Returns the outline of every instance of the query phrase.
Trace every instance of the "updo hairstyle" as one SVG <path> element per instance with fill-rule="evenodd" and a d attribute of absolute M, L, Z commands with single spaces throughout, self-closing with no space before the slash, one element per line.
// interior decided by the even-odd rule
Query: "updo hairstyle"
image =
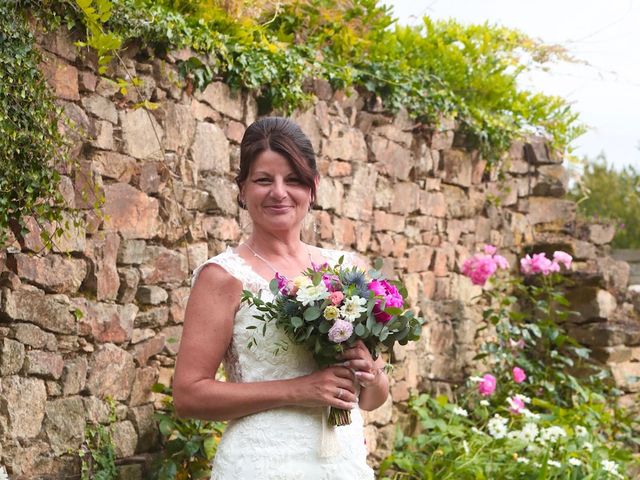
<path fill-rule="evenodd" d="M 286 158 L 303 185 L 307 186 L 311 193 L 311 205 L 316 199 L 316 187 L 315 180 L 318 175 L 315 154 L 311 142 L 297 124 L 288 118 L 280 117 L 263 117 L 250 125 L 244 133 L 240 147 L 240 165 L 239 172 L 235 179 L 236 184 L 241 191 L 243 183 L 247 180 L 252 163 L 262 152 L 270 150 L 279 154 Z M 246 205 L 240 199 L 239 193 L 236 200 L 241 208 L 246 209 Z"/>

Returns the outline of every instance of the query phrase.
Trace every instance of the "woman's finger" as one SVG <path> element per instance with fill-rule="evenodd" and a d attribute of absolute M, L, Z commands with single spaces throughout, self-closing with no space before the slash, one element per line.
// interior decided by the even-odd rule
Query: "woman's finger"
<path fill-rule="evenodd" d="M 363 359 L 353 359 L 355 360 L 350 360 L 346 366 L 351 369 L 357 371 L 372 372 L 375 368 L 373 362 Z"/>
<path fill-rule="evenodd" d="M 357 371 L 355 374 L 358 382 L 362 387 L 366 387 L 373 383 L 376 379 L 376 375 L 374 373 L 370 373 L 362 371 Z"/>

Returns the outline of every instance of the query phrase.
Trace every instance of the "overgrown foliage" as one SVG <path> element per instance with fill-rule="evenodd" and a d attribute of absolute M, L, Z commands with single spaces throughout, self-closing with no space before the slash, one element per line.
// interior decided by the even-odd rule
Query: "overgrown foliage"
<path fill-rule="evenodd" d="M 611 245 L 616 248 L 640 248 L 640 172 L 632 166 L 627 166 L 617 171 L 602 155 L 586 162 L 579 182 L 575 184 L 569 196 L 578 203 L 578 212 L 588 220 L 611 222 L 616 226 L 616 233 Z"/>
<path fill-rule="evenodd" d="M 177 416 L 172 399 L 172 389 L 162 384 L 155 384 L 153 391 L 167 395 L 164 401 L 164 409 L 156 412 L 155 416 L 163 441 L 164 448 L 156 466 L 155 475 L 156 480 L 193 480 L 203 478 L 209 478 L 211 474 L 211 462 L 214 456 L 225 425 L 223 422 L 209 422 L 200 420 L 184 419 Z"/>
<path fill-rule="evenodd" d="M 235 88 L 244 88 L 257 93 L 263 112 L 275 109 L 289 111 L 307 102 L 310 97 L 304 82 L 312 77 L 327 79 L 337 89 L 356 88 L 366 99 L 370 108 L 393 112 L 404 107 L 420 122 L 433 127 L 443 116 L 457 119 L 470 147 L 480 148 L 490 160 L 506 149 L 513 138 L 525 132 L 536 131 L 550 136 L 557 148 L 564 149 L 582 130 L 575 115 L 563 99 L 522 90 L 517 84 L 517 78 L 523 71 L 570 59 L 562 48 L 543 44 L 517 31 L 487 24 L 464 26 L 454 21 L 434 21 L 425 16 L 422 25 L 415 27 L 397 26 L 388 8 L 373 0 L 301 0 L 276 4 L 251 2 L 244 10 L 235 2 L 226 10 L 215 0 L 99 0 L 114 2 L 108 26 L 124 40 L 138 40 L 160 52 L 175 48 L 189 47 L 201 54 L 183 63 L 182 70 L 196 87 L 201 88 L 214 79 L 223 80 Z"/>
<path fill-rule="evenodd" d="M 543 274 L 527 274 L 528 278 L 494 279 L 491 287 L 483 291 L 485 328 L 495 329 L 495 335 L 489 338 L 477 359 L 483 361 L 484 377 L 471 377 L 456 391 L 453 399 L 422 394 L 410 401 L 410 414 L 416 430 L 399 434 L 394 452 L 382 463 L 380 475 L 382 479 L 536 480 L 629 478 L 626 471 L 633 463 L 632 454 L 640 445 L 637 438 L 638 420 L 616 405 L 616 391 L 604 384 L 605 372 L 589 360 L 588 351 L 571 338 L 565 326 L 573 314 L 563 292 L 566 280 L 563 275 L 546 270 Z M 491 261 L 485 255 L 480 270 Z"/>
<path fill-rule="evenodd" d="M 61 234 L 66 221 L 63 212 L 65 208 L 64 200 L 58 188 L 60 173 L 53 167 L 66 164 L 64 141 L 58 129 L 61 113 L 48 89 L 39 65 L 42 59 L 34 44 L 34 37 L 27 24 L 25 9 L 32 6 L 31 2 L 1 2 L 0 7 L 0 126 L 0 236 L 0 246 L 6 242 L 10 229 L 17 233 L 26 233 L 25 221 L 27 217 L 34 217 L 53 226 L 43 230 L 42 237 L 46 245 L 54 237 Z"/>

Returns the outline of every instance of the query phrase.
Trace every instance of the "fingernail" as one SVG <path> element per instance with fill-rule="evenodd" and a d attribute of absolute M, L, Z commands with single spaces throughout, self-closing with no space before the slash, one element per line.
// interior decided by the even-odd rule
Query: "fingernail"
<path fill-rule="evenodd" d="M 355 375 L 359 377 L 362 377 L 364 373 L 364 372 L 359 371 L 355 371 Z"/>

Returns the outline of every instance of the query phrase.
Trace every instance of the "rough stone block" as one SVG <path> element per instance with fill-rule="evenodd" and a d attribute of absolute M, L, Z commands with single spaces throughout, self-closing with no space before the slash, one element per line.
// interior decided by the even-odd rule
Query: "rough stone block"
<path fill-rule="evenodd" d="M 116 458 L 126 458 L 134 455 L 136 448 L 138 439 L 137 434 L 133 425 L 130 421 L 126 420 L 125 421 L 117 422 L 109 426 L 115 448 Z"/>
<path fill-rule="evenodd" d="M 45 423 L 45 430 L 51 446 L 52 451 L 56 455 L 62 455 L 78 448 L 84 439 L 85 419 L 85 412 L 81 396 L 74 397 L 64 398 L 47 402 L 45 409 L 46 413 Z"/>
<path fill-rule="evenodd" d="M 8 257 L 7 263 L 22 279 L 34 284 L 50 292 L 61 293 L 73 293 L 77 291 L 85 277 L 87 272 L 87 268 L 86 264 L 83 260 L 50 254 L 43 257 L 18 253 Z"/>
<path fill-rule="evenodd" d="M 190 288 L 186 287 L 180 287 L 182 288 L 175 289 L 170 292 L 170 307 L 169 311 L 171 322 L 176 324 L 183 323 L 184 319 L 184 315 L 187 303 L 189 298 L 190 292 Z"/>
<path fill-rule="evenodd" d="M 190 155 L 199 172 L 212 171 L 221 175 L 230 171 L 230 156 L 229 143 L 224 133 L 219 127 L 214 124 L 205 122 L 199 122 L 196 127 L 196 131 L 193 143 L 190 148 Z"/>
<path fill-rule="evenodd" d="M 330 133 L 328 138 L 322 140 L 321 151 L 323 155 L 334 160 L 339 160 L 361 162 L 366 162 L 368 157 L 367 148 L 364 137 L 361 131 L 342 123 L 332 122 L 330 128 Z"/>
<path fill-rule="evenodd" d="M 372 136 L 369 145 L 373 155 L 380 167 L 380 171 L 390 177 L 402 180 L 407 180 L 415 162 L 412 151 L 382 137 Z"/>
<path fill-rule="evenodd" d="M 7 423 L 6 435 L 15 438 L 31 438 L 37 436 L 40 432 L 45 412 L 45 407 L 47 396 L 44 380 L 33 378 L 26 378 L 15 376 L 10 376 L 2 379 L 2 395 L 0 399 L 0 412 L 6 417 Z"/>
<path fill-rule="evenodd" d="M 166 290 L 160 287 L 152 285 L 142 285 L 144 286 L 139 286 L 136 294 L 136 298 L 141 304 L 157 305 L 164 302 L 168 299 L 168 294 Z"/>
<path fill-rule="evenodd" d="M 640 326 L 634 323 L 612 322 L 581 325 L 569 326 L 569 334 L 582 343 L 588 346 L 597 347 L 602 347 L 622 345 L 636 345 L 640 344 Z"/>
<path fill-rule="evenodd" d="M 166 325 L 168 321 L 168 315 L 169 309 L 165 306 L 158 307 L 154 307 L 138 312 L 135 321 L 135 327 L 146 327 L 157 328 Z"/>
<path fill-rule="evenodd" d="M 571 310 L 579 313 L 579 317 L 572 316 L 570 321 L 579 322 L 584 322 L 596 319 L 607 319 L 611 317 L 617 307 L 617 303 L 615 297 L 607 291 L 593 287 L 579 287 L 569 291 L 566 296 L 571 304 Z"/>
<path fill-rule="evenodd" d="M 76 321 L 70 311 L 70 305 L 65 296 L 59 296 L 45 295 L 43 291 L 35 289 L 25 289 L 13 291 L 4 289 L 1 300 L 1 311 L 11 319 L 31 322 L 46 330 L 58 333 L 75 333 Z"/>
<path fill-rule="evenodd" d="M 3 338 L 0 347 L 0 374 L 3 376 L 8 376 L 19 372 L 22 368 L 25 357 L 25 349 L 23 344 L 17 341 L 7 338 Z"/>
<path fill-rule="evenodd" d="M 118 264 L 133 264 L 137 265 L 142 263 L 144 260 L 144 255 L 146 246 L 146 242 L 144 240 L 126 239 L 120 243 L 120 247 L 118 251 L 117 260 Z"/>
<path fill-rule="evenodd" d="M 64 361 L 61 355 L 56 353 L 35 350 L 26 352 L 24 367 L 24 371 L 29 375 L 38 376 L 48 379 L 59 379 L 62 374 L 64 365 Z"/>
<path fill-rule="evenodd" d="M 56 97 L 68 100 L 80 100 L 78 78 L 78 72 L 76 68 L 61 60 L 56 56 L 45 54 L 43 57 L 43 61 L 40 66 L 46 80 L 51 87 Z"/>
<path fill-rule="evenodd" d="M 389 214 L 383 211 L 376 210 L 374 213 L 374 223 L 373 227 L 374 231 L 387 231 L 400 232 L 404 231 L 405 227 L 405 217 L 400 215 Z"/>
<path fill-rule="evenodd" d="M 81 102 L 86 111 L 91 113 L 101 119 L 106 120 L 113 124 L 118 124 L 118 113 L 114 104 L 114 103 L 102 96 L 97 94 L 91 94 L 82 98 Z"/>
<path fill-rule="evenodd" d="M 405 215 L 415 212 L 418 208 L 420 201 L 422 191 L 419 188 L 417 184 L 410 182 L 400 182 L 395 184 L 393 190 L 393 201 L 391 202 L 390 209 L 391 213 L 397 213 Z"/>
<path fill-rule="evenodd" d="M 443 180 L 447 183 L 458 185 L 464 187 L 468 187 L 471 185 L 472 173 L 472 160 L 471 156 L 468 152 L 459 150 L 446 150 L 442 152 L 441 161 L 441 166 L 443 169 L 441 173 Z"/>
<path fill-rule="evenodd" d="M 533 190 L 533 195 L 540 196 L 563 197 L 567 192 L 569 177 L 565 168 L 560 165 L 547 165 L 538 167 L 538 178 Z"/>
<path fill-rule="evenodd" d="M 184 254 L 164 247 L 154 246 L 146 246 L 144 256 L 144 262 L 140 267 L 141 279 L 145 284 L 168 283 L 182 283 L 189 277 L 187 257 Z"/>
<path fill-rule="evenodd" d="M 122 137 L 124 144 L 124 152 L 138 159 L 143 159 L 152 158 L 162 160 L 162 152 L 164 132 L 161 127 L 150 112 L 145 109 L 141 108 L 130 111 L 121 111 L 119 114 L 121 126 Z"/>
<path fill-rule="evenodd" d="M 114 141 L 113 130 L 113 124 L 107 121 L 96 120 L 94 123 L 94 136 L 90 143 L 93 147 L 104 150 L 113 150 L 116 146 Z"/>
<path fill-rule="evenodd" d="M 89 259 L 90 268 L 85 283 L 85 287 L 92 291 L 96 296 L 96 300 L 115 300 L 119 289 L 120 281 L 116 265 L 116 260 L 120 242 L 119 236 L 114 233 L 99 234 L 101 235 L 94 235 L 87 243 L 86 255 Z"/>
<path fill-rule="evenodd" d="M 139 308 L 133 304 L 120 305 L 96 302 L 83 298 L 74 298 L 75 307 L 82 312 L 82 317 L 79 321 L 79 329 L 81 334 L 89 336 L 99 342 L 125 343 L 131 339 L 134 321 Z"/>
<path fill-rule="evenodd" d="M 161 333 L 165 336 L 165 350 L 171 355 L 176 355 L 178 351 L 181 339 L 182 333 L 182 326 L 181 325 L 177 326 L 172 326 L 164 328 Z"/>
<path fill-rule="evenodd" d="M 154 367 L 137 368 L 135 380 L 132 387 L 132 391 L 129 403 L 130 406 L 134 407 L 151 402 L 151 388 L 156 383 L 158 376 L 158 370 Z"/>
<path fill-rule="evenodd" d="M 611 371 L 617 386 L 622 389 L 629 392 L 640 392 L 640 362 L 625 362 L 622 363 L 611 365 Z"/>
<path fill-rule="evenodd" d="M 105 197 L 104 212 L 108 219 L 106 223 L 108 229 L 118 231 L 124 239 L 139 238 L 151 238 L 156 235 L 158 229 L 159 205 L 157 200 L 126 184 L 118 183 L 105 186 Z"/>
<path fill-rule="evenodd" d="M 416 246 L 407 250 L 407 272 L 421 272 L 429 270 L 431 263 L 434 249 L 426 246 Z"/>
<path fill-rule="evenodd" d="M 85 387 L 88 368 L 88 363 L 85 357 L 77 357 L 74 359 L 66 362 L 63 369 L 61 381 L 62 381 L 62 392 L 64 396 L 74 395 L 80 393 Z"/>
<path fill-rule="evenodd" d="M 93 169 L 97 172 L 106 177 L 111 178 L 123 183 L 129 183 L 136 168 L 136 161 L 133 157 L 115 152 L 109 151 L 95 151 L 90 158 Z"/>
<path fill-rule="evenodd" d="M 166 107 L 166 111 L 165 126 L 166 130 L 165 147 L 168 150 L 182 153 L 186 151 L 192 143 L 196 127 L 196 122 L 189 106 L 179 104 L 172 102 L 167 102 Z"/>
<path fill-rule="evenodd" d="M 548 164 L 562 163 L 563 159 L 558 155 L 552 152 L 547 141 L 541 137 L 532 137 L 524 145 L 524 155 L 526 162 L 538 165 Z"/>
<path fill-rule="evenodd" d="M 17 341 L 36 349 L 46 348 L 48 350 L 55 350 L 57 346 L 57 343 L 55 335 L 44 331 L 38 327 L 29 323 L 19 323 L 14 326 L 14 337 Z"/>
<path fill-rule="evenodd" d="M 242 95 L 238 92 L 231 90 L 228 85 L 222 82 L 212 82 L 206 87 L 204 91 L 196 93 L 195 97 L 199 100 L 207 103 L 214 109 L 226 116 L 242 122 L 244 115 L 244 107 Z"/>
<path fill-rule="evenodd" d="M 129 410 L 128 418 L 134 426 L 138 434 L 137 453 L 141 453 L 150 451 L 154 451 L 158 444 L 159 434 L 157 424 L 154 418 L 154 409 L 152 405 L 141 405 L 143 406 L 134 407 Z"/>
<path fill-rule="evenodd" d="M 238 191 L 237 186 L 233 183 L 221 177 L 209 177 L 202 180 L 199 184 L 200 188 L 204 189 L 209 195 L 210 199 L 210 203 L 206 209 L 217 209 L 222 213 L 228 216 L 236 216 L 239 208 L 236 200 Z"/>
<path fill-rule="evenodd" d="M 323 210 L 328 210 L 333 211 L 339 215 L 342 213 L 342 209 L 344 192 L 343 184 L 339 181 L 324 177 L 322 177 L 317 190 L 317 198 L 316 203 L 322 206 Z"/>
<path fill-rule="evenodd" d="M 573 201 L 544 197 L 529 197 L 527 201 L 526 211 L 527 211 L 530 223 L 533 225 L 544 223 L 553 223 L 564 224 L 575 220 L 576 209 L 576 205 Z"/>
<path fill-rule="evenodd" d="M 104 344 L 91 357 L 89 367 L 89 375 L 87 383 L 87 387 L 90 393 L 104 399 L 108 396 L 116 400 L 127 400 L 130 394 L 132 385 L 135 377 L 135 368 L 133 356 L 124 350 L 112 344 Z"/>

